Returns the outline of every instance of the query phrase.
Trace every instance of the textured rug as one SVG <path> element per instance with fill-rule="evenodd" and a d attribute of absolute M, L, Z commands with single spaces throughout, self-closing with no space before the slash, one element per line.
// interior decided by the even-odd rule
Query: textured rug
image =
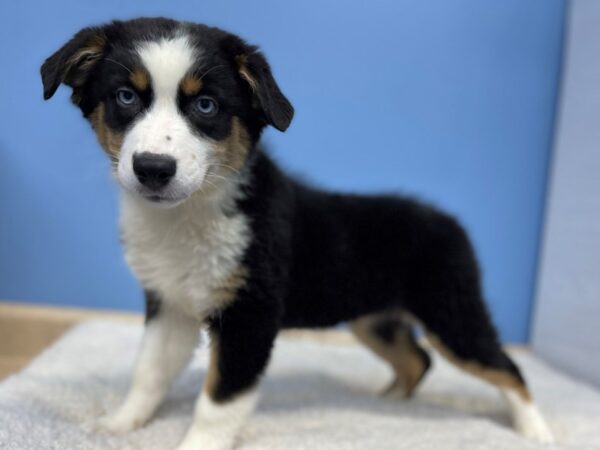
<path fill-rule="evenodd" d="M 434 357 L 434 366 L 413 399 L 407 401 L 378 398 L 378 393 L 391 379 L 389 368 L 360 346 L 296 337 L 279 337 L 268 373 L 261 386 L 262 397 L 257 411 L 249 420 L 239 439 L 237 449 L 275 449 L 369 449 L 451 450 L 480 449 L 600 449 L 600 392 L 562 375 L 526 352 L 512 352 L 530 381 L 534 395 L 556 436 L 558 444 L 548 447 L 526 441 L 511 430 L 500 397 L 494 388 L 456 370 L 438 357 Z M 28 368 L 0 383 L 0 449 L 168 449 L 174 447 L 189 424 L 195 398 L 200 389 L 207 361 L 207 349 L 200 347 L 191 365 L 180 378 L 156 417 L 144 428 L 125 436 L 115 436 L 89 431 L 89 422 L 118 405 L 126 392 L 142 330 L 141 326 L 107 322 L 87 322 L 72 330 L 35 360 Z"/>

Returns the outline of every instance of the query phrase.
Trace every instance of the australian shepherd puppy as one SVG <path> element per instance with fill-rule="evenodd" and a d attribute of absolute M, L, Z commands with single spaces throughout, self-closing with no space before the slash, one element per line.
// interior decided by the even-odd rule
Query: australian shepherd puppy
<path fill-rule="evenodd" d="M 120 225 L 126 258 L 146 293 L 146 330 L 130 390 L 120 409 L 99 421 L 104 430 L 123 433 L 146 424 L 197 347 L 200 327 L 205 326 L 211 338 L 210 366 L 195 411 L 193 422 L 178 449 L 229 449 L 257 400 L 257 383 L 265 369 L 278 331 L 286 327 L 326 327 L 347 321 L 358 339 L 393 367 L 395 378 L 389 390 L 409 397 L 430 366 L 429 356 L 413 336 L 413 324 L 422 325 L 432 346 L 462 369 L 499 387 L 506 397 L 514 426 L 521 434 L 548 443 L 552 435 L 535 406 L 519 369 L 502 349 L 482 297 L 478 265 L 466 233 L 453 217 L 411 199 L 394 196 L 362 196 L 323 192 L 287 177 L 258 145 L 263 127 L 270 125 L 283 132 L 293 119 L 293 108 L 279 88 L 262 53 L 233 34 L 202 25 L 159 18 L 119 21 L 82 30 L 45 61 L 41 69 L 45 99 L 51 98 L 62 82 L 72 88 L 72 100 L 91 124 L 122 189 Z"/>

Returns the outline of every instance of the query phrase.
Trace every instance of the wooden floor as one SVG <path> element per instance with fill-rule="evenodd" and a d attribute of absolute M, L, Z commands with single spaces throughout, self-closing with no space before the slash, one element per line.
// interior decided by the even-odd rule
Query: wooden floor
<path fill-rule="evenodd" d="M 143 319 L 140 314 L 68 308 L 64 307 L 53 307 L 34 304 L 0 301 L 0 380 L 22 369 L 36 356 L 56 340 L 71 327 L 84 320 L 96 319 L 126 321 L 136 323 L 142 323 Z M 286 330 L 282 334 L 291 338 L 308 339 L 340 344 L 356 344 L 355 340 L 348 332 L 337 329 L 319 331 L 305 330 Z"/>
<path fill-rule="evenodd" d="M 24 303 L 16 303 L 0 301 L 0 379 L 17 372 L 27 365 L 32 359 L 74 325 L 84 320 L 95 319 L 123 320 L 137 322 L 143 321 L 141 315 L 101 311 L 43 306 Z"/>

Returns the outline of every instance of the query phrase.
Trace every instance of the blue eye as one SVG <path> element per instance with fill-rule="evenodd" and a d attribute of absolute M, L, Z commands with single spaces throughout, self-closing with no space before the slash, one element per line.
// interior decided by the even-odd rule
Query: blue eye
<path fill-rule="evenodd" d="M 218 110 L 218 106 L 215 100 L 208 96 L 200 96 L 195 100 L 194 107 L 195 112 L 203 116 L 207 117 L 211 117 L 215 115 Z"/>
<path fill-rule="evenodd" d="M 116 98 L 117 102 L 120 106 L 125 108 L 130 107 L 136 105 L 138 101 L 138 97 L 136 93 L 132 90 L 128 88 L 119 88 L 116 93 Z"/>

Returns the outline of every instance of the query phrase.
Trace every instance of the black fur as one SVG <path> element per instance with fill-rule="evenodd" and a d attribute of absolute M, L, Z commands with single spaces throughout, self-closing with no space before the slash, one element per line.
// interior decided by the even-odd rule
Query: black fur
<path fill-rule="evenodd" d="M 232 116 L 237 116 L 243 121 L 253 140 L 257 140 L 264 125 L 272 125 L 282 131 L 288 127 L 293 117 L 293 108 L 282 93 L 274 79 L 267 61 L 255 46 L 248 45 L 240 38 L 217 28 L 191 23 L 182 23 L 167 19 L 154 19 L 138 19 L 126 22 L 116 21 L 101 27 L 84 28 L 59 50 L 45 61 L 41 68 L 45 99 L 51 98 L 62 81 L 73 89 L 73 100 L 80 108 L 84 116 L 88 117 L 100 102 L 105 103 L 107 124 L 115 131 L 125 131 L 135 118 L 148 109 L 152 101 L 152 92 L 137 92 L 141 100 L 138 108 L 126 110 L 116 107 L 115 92 L 118 87 L 127 86 L 135 90 L 129 79 L 129 72 L 142 65 L 133 44 L 151 37 L 156 40 L 173 35 L 175 30 L 185 28 L 197 47 L 212 50 L 203 53 L 201 63 L 191 71 L 202 77 L 205 87 L 202 93 L 217 98 L 220 112 L 213 118 L 199 117 L 192 113 L 191 99 L 180 93 L 179 108 L 194 130 L 217 141 L 229 136 Z M 89 64 L 84 72 L 80 63 L 71 65 L 66 63 L 82 49 L 99 38 L 105 42 L 102 53 L 94 64 Z M 256 91 L 238 75 L 240 62 L 242 60 L 258 85 Z"/>
<path fill-rule="evenodd" d="M 253 385 L 264 371 L 278 329 L 286 327 L 326 327 L 374 313 L 390 310 L 403 310 L 415 317 L 459 359 L 506 372 L 523 382 L 517 368 L 501 349 L 497 336 L 482 298 L 478 265 L 465 231 L 453 217 L 412 199 L 389 195 L 371 196 L 349 195 L 321 191 L 305 185 L 285 175 L 257 145 L 262 130 L 267 123 L 283 131 L 288 127 L 293 115 L 293 109 L 278 87 L 263 55 L 237 37 L 218 29 L 192 24 L 181 24 L 165 19 L 141 19 L 84 30 L 44 63 L 42 70 L 45 98 L 51 97 L 61 81 L 72 86 L 79 106 L 86 118 L 100 102 L 107 102 L 107 124 L 122 131 L 152 102 L 151 93 L 141 93 L 140 110 L 129 116 L 112 106 L 115 88 L 128 82 L 128 69 L 140 63 L 130 44 L 143 37 L 167 36 L 178 27 L 185 27 L 205 51 L 202 65 L 195 69 L 201 73 L 216 67 L 203 80 L 210 93 L 219 99 L 220 111 L 214 118 L 198 120 L 189 113 L 189 99 L 180 96 L 179 107 L 197 132 L 220 140 L 230 133 L 231 117 L 238 116 L 249 133 L 252 142 L 245 170 L 249 175 L 249 181 L 235 211 L 227 214 L 246 214 L 251 224 L 252 239 L 241 263 L 248 272 L 247 282 L 238 292 L 235 300 L 209 319 L 210 331 L 219 343 L 218 380 L 214 395 L 217 401 L 226 401 Z M 102 56 L 85 73 L 77 63 L 65 69 L 64 65 L 94 33 L 102 35 L 106 42 Z M 147 319 L 159 313 L 160 302 L 150 291 L 147 295 Z M 239 76 L 240 63 L 244 65 L 256 86 Z M 393 335 L 393 323 L 380 333 L 384 340 Z"/>
<path fill-rule="evenodd" d="M 400 320 L 393 318 L 388 318 L 386 319 L 382 319 L 374 323 L 372 327 L 372 331 L 379 339 L 385 343 L 390 344 L 394 342 L 396 335 L 397 331 L 403 327 L 403 325 Z"/>
<path fill-rule="evenodd" d="M 484 366 L 509 372 L 522 382 L 519 371 L 502 350 L 481 296 L 479 271 L 472 248 L 462 227 L 452 217 L 411 199 L 394 196 L 362 196 L 337 194 L 315 190 L 297 182 L 283 174 L 263 152 L 258 151 L 250 164 L 252 179 L 245 198 L 239 205 L 241 211 L 252 217 L 253 242 L 243 263 L 250 271 L 249 288 L 242 291 L 236 301 L 212 322 L 213 330 L 219 334 L 223 323 L 243 323 L 237 339 L 221 343 L 222 351 L 234 355 L 239 366 L 259 368 L 252 376 L 231 369 L 229 384 L 220 388 L 219 398 L 226 398 L 254 383 L 267 363 L 267 342 L 262 341 L 259 353 L 248 346 L 249 336 L 274 336 L 279 327 L 325 327 L 390 309 L 402 309 L 414 315 L 460 359 L 478 362 Z M 388 322 L 384 336 L 390 338 L 393 331 Z M 237 317 L 243 308 L 247 310 L 246 321 Z"/>
<path fill-rule="evenodd" d="M 149 290 L 145 290 L 144 295 L 145 293 L 145 322 L 147 323 L 159 314 L 161 309 L 161 300 L 159 295 L 155 291 Z"/>
<path fill-rule="evenodd" d="M 85 28 L 79 32 L 60 49 L 44 62 L 41 68 L 41 75 L 44 88 L 43 95 L 45 100 L 52 97 L 62 82 L 73 88 L 84 83 L 86 74 L 80 67 L 83 60 L 75 61 L 71 65 L 69 62 L 77 52 L 101 33 L 100 28 Z M 77 84 L 75 80 L 81 80 Z"/>

